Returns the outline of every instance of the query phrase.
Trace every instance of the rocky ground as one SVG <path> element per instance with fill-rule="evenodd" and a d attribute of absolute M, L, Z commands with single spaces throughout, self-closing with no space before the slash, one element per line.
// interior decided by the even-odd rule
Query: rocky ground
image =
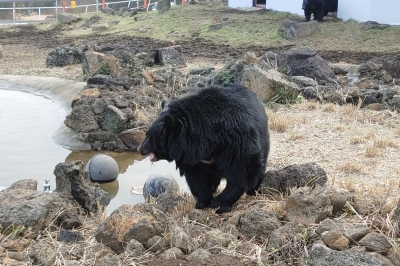
<path fill-rule="evenodd" d="M 234 207 L 233 212 L 219 216 L 210 210 L 199 211 L 193 209 L 193 198 L 187 195 L 162 198 L 152 205 L 123 206 L 109 216 L 99 211 L 94 198 L 84 198 L 85 192 L 60 191 L 51 196 L 36 195 L 34 184 L 27 183 L 22 191 L 9 191 L 0 193 L 0 219 L 7 219 L 15 210 L 15 217 L 25 217 L 11 202 L 17 203 L 19 199 L 11 195 L 26 195 L 32 198 L 45 197 L 41 202 L 64 202 L 47 213 L 49 206 L 43 208 L 45 220 L 39 215 L 31 228 L 7 225 L 0 229 L 0 262 L 4 265 L 304 265 L 331 265 L 329 261 L 343 265 L 400 265 L 399 229 L 400 215 L 397 208 L 400 191 L 400 156 L 398 152 L 400 127 L 398 111 L 390 108 L 367 108 L 361 104 L 338 104 L 315 98 L 308 100 L 295 98 L 290 105 L 265 101 L 270 119 L 271 147 L 265 190 L 255 197 L 243 197 Z M 141 50 L 156 49 L 169 46 L 171 40 L 124 34 L 106 33 L 72 34 L 73 25 L 29 25 L 0 29 L 0 42 L 3 50 L 0 67 L 0 74 L 53 76 L 82 81 L 84 75 L 81 64 L 47 68 L 46 59 L 51 50 L 60 45 L 79 44 L 89 39 L 99 46 L 110 44 L 132 45 Z M 289 43 L 283 40 L 281 46 L 264 46 L 260 43 L 239 47 L 229 42 L 196 37 L 178 40 L 188 63 L 178 69 L 185 73 L 198 66 L 211 66 L 219 70 L 233 59 L 242 59 L 245 53 L 251 51 L 259 58 L 268 50 L 279 52 L 298 45 L 305 41 Z M 337 63 L 359 69 L 359 65 L 371 60 L 379 65 L 397 50 L 378 48 L 376 52 L 369 50 L 354 51 L 349 45 L 349 51 L 315 46 L 319 55 L 330 63 Z M 382 74 L 382 68 L 378 66 L 380 81 L 374 80 L 369 73 L 359 86 L 370 89 L 384 85 L 396 89 L 397 81 Z M 84 176 L 80 165 L 65 165 L 57 168 L 56 176 L 61 180 L 74 175 Z M 228 10 L 216 8 L 221 13 L 213 13 L 212 17 L 227 15 Z M 343 87 L 347 86 L 342 75 L 336 81 Z M 81 208 L 91 212 L 87 217 Z M 106 197 L 98 201 L 106 204 Z M 77 205 L 76 201 L 87 204 Z"/>

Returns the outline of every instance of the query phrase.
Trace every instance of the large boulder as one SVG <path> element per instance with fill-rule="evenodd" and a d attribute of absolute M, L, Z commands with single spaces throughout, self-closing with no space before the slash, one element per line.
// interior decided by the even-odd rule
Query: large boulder
<path fill-rule="evenodd" d="M 262 183 L 261 183 L 259 191 L 264 194 L 270 192 L 288 192 L 291 188 L 295 187 L 310 186 L 315 186 L 316 183 L 322 186 L 327 182 L 327 176 L 325 171 L 316 163 L 310 161 L 310 163 L 290 165 L 282 169 L 275 170 L 271 170 L 267 171 L 266 175 Z"/>
<path fill-rule="evenodd" d="M 112 212 L 110 216 L 99 225 L 95 233 L 95 239 L 99 242 L 104 244 L 112 249 L 116 252 L 119 253 L 123 252 L 126 245 L 130 240 L 134 239 L 144 245 L 150 237 L 157 235 L 161 235 L 166 230 L 167 226 L 166 222 L 167 218 L 165 214 L 156 208 L 148 204 L 138 204 L 134 206 L 128 205 L 123 205 Z"/>
<path fill-rule="evenodd" d="M 31 228 L 34 230 L 41 230 L 49 225 L 62 211 L 77 205 L 63 197 L 57 192 L 50 193 L 39 191 L 37 191 L 37 180 L 27 179 L 29 180 L 21 180 L 13 184 L 8 188 L 0 191 L 0 226 L 4 229 L 10 228 L 11 225 L 15 228 L 22 227 L 27 228 Z"/>
<path fill-rule="evenodd" d="M 108 75 L 114 77 L 119 77 L 122 73 L 122 69 L 118 60 L 115 56 L 91 51 L 89 51 L 84 53 L 84 59 L 82 63 L 83 74 L 85 79 L 92 77 L 97 74 Z"/>
<path fill-rule="evenodd" d="M 317 184 L 315 188 L 309 187 L 301 187 L 299 188 L 289 196 L 283 208 L 287 213 L 287 219 L 290 221 L 301 221 L 307 224 L 318 223 L 332 215 L 336 211 L 340 211 L 345 205 L 347 198 L 345 194 L 338 193 L 335 189 L 326 185 L 322 187 Z"/>
<path fill-rule="evenodd" d="M 391 56 L 387 58 L 383 61 L 383 67 L 392 77 L 396 78 L 400 78 L 400 53 L 399 55 L 393 56 Z"/>
<path fill-rule="evenodd" d="M 80 105 L 78 106 L 74 106 L 72 112 L 68 115 L 64 121 L 65 125 L 79 132 L 89 132 L 97 129 L 101 127 L 100 126 L 97 121 L 95 117 L 95 114 L 92 109 L 91 106 L 87 105 Z"/>
<path fill-rule="evenodd" d="M 111 198 L 109 194 L 101 189 L 97 183 L 93 186 L 89 183 L 90 178 L 88 172 L 86 172 L 84 165 L 81 161 L 73 161 L 71 162 L 60 163 L 55 167 L 54 174 L 56 177 L 56 191 L 61 194 L 72 195 L 77 202 L 85 209 L 90 212 L 96 212 L 100 211 L 99 208 L 105 208 L 110 202 Z"/>
<path fill-rule="evenodd" d="M 159 48 L 156 56 L 155 61 L 156 64 L 165 65 L 182 66 L 186 66 L 186 61 L 182 53 L 182 50 L 180 45 L 176 45 L 174 46 Z"/>
<path fill-rule="evenodd" d="M 100 125 L 103 130 L 108 131 L 115 133 L 119 133 L 126 129 L 126 124 L 128 120 L 128 117 L 117 107 L 112 105 L 108 105 L 110 106 L 107 106 L 106 110 L 103 114 L 100 119 Z"/>
<path fill-rule="evenodd" d="M 307 265 L 312 266 L 351 266 L 355 265 L 360 266 L 384 266 L 383 262 L 379 259 L 369 254 L 355 253 L 348 251 L 336 251 L 329 248 L 323 245 L 319 244 L 314 244 L 311 248 L 308 253 L 309 255 L 307 259 Z"/>
<path fill-rule="evenodd" d="M 304 23 L 305 22 L 297 22 L 286 20 L 281 24 L 281 26 L 278 30 L 279 35 L 288 40 L 293 40 L 307 36 L 308 36 L 319 30 L 319 25 L 320 25 L 317 21 L 313 21 Z"/>
<path fill-rule="evenodd" d="M 277 61 L 278 67 L 280 71 L 285 73 L 291 76 L 303 76 L 315 79 L 318 81 L 324 80 L 329 81 L 335 78 L 335 75 L 332 69 L 327 62 L 318 55 L 316 51 L 308 47 L 303 46 L 289 49 L 278 54 Z"/>
<path fill-rule="evenodd" d="M 68 65 L 79 64 L 83 62 L 84 54 L 83 48 L 82 47 L 60 46 L 59 46 L 50 52 L 46 59 L 46 66 L 49 67 L 62 67 Z"/>

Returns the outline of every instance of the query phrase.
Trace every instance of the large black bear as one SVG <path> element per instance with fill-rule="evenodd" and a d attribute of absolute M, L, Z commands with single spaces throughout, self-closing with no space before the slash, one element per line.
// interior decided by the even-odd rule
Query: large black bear
<path fill-rule="evenodd" d="M 337 10 L 338 4 L 338 0 L 303 0 L 302 7 L 304 11 L 306 21 L 310 21 L 311 15 L 312 14 L 317 21 L 320 22 L 322 21 L 324 16 L 325 16 L 330 12 L 336 12 Z"/>
<path fill-rule="evenodd" d="M 152 162 L 162 159 L 175 162 L 181 176 L 184 174 L 189 187 L 196 200 L 195 208 L 202 209 L 210 207 L 216 209 L 217 213 L 230 212 L 233 204 L 245 193 L 253 196 L 264 179 L 270 144 L 268 128 L 268 118 L 264 107 L 254 92 L 244 86 L 236 85 L 230 85 L 226 87 L 212 86 L 175 100 L 163 102 L 161 111 L 158 117 L 147 131 L 146 138 L 137 150 L 143 155 L 148 155 Z M 224 190 L 214 198 L 214 194 L 219 185 L 222 178 L 226 178 L 227 184 Z"/>

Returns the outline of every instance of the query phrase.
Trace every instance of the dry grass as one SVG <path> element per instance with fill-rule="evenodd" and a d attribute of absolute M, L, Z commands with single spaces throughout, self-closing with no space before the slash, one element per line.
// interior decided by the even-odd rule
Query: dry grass
<path fill-rule="evenodd" d="M 344 172 L 348 174 L 356 173 L 360 173 L 362 170 L 363 166 L 360 164 L 356 162 L 346 162 L 341 168 L 343 172 Z"/>
<path fill-rule="evenodd" d="M 269 121 L 269 129 L 270 129 L 279 133 L 281 133 L 286 132 L 289 127 L 290 123 L 289 119 L 286 115 L 282 114 L 278 114 L 272 111 L 268 110 L 267 113 L 268 113 Z"/>
<path fill-rule="evenodd" d="M 387 147 L 396 148 L 399 146 L 391 139 L 374 139 L 374 141 L 373 146 L 377 148 L 385 148 Z"/>
<path fill-rule="evenodd" d="M 323 106 L 323 110 L 324 112 L 328 112 L 330 113 L 335 112 L 335 105 L 332 103 L 328 103 Z"/>

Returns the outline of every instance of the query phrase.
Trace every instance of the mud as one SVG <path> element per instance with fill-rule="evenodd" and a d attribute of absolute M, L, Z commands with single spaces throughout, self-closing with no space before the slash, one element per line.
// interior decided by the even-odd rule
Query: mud
<path fill-rule="evenodd" d="M 117 43 L 131 46 L 135 46 L 141 51 L 156 49 L 160 47 L 169 46 L 168 42 L 145 37 L 131 36 L 99 35 L 95 33 L 81 37 L 68 38 L 61 35 L 62 25 L 45 31 L 39 29 L 33 24 L 14 26 L 13 31 L 6 30 L 0 27 L 1 44 L 5 45 L 22 44 L 30 45 L 32 49 L 36 48 L 43 49 L 51 49 L 61 45 L 82 44 L 88 41 L 94 42 L 98 45 Z M 192 38 L 192 39 L 181 41 L 182 51 L 189 60 L 195 58 L 207 58 L 222 62 L 223 61 L 241 58 L 246 51 L 254 51 L 258 57 L 267 51 L 277 52 L 281 50 L 285 50 L 295 46 L 294 44 L 283 47 L 270 47 L 258 46 L 236 47 L 231 45 L 215 43 L 211 41 L 199 38 Z M 393 53 L 380 53 L 350 52 L 344 50 L 340 51 L 319 51 L 321 56 L 328 61 L 334 63 L 339 61 L 355 64 L 359 64 L 370 60 L 380 64 L 387 56 L 393 55 Z"/>

